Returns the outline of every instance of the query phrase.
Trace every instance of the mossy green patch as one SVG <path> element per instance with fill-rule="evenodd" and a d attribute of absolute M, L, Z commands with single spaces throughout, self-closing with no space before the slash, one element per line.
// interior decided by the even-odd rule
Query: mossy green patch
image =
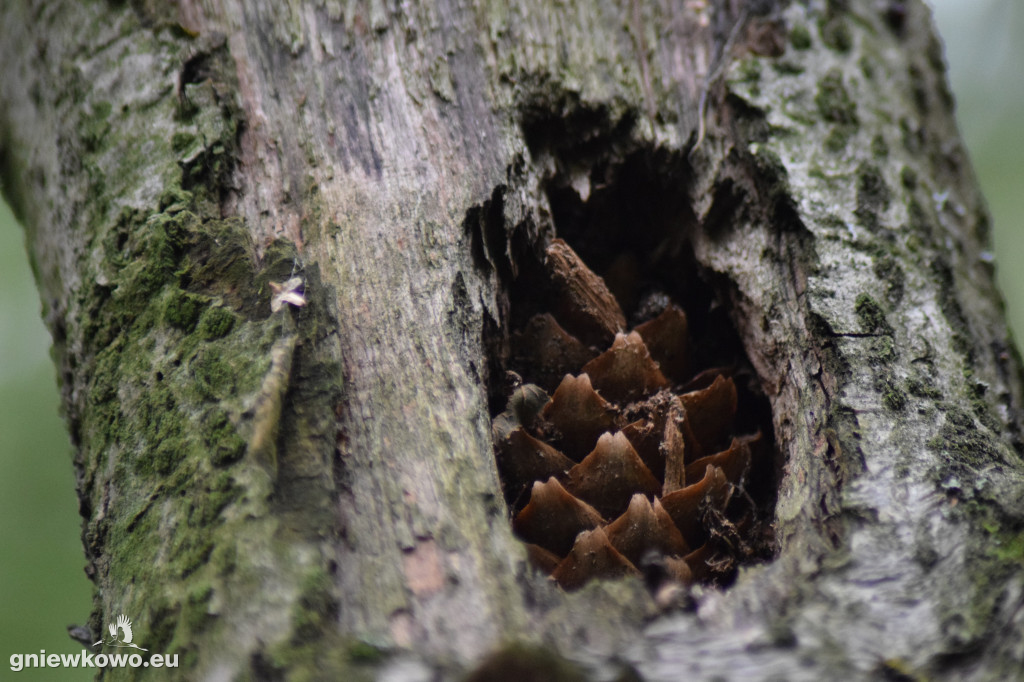
<path fill-rule="evenodd" d="M 210 585 L 209 579 L 236 575 L 237 556 L 232 529 L 225 529 L 224 509 L 260 494 L 247 490 L 251 477 L 237 475 L 245 454 L 246 406 L 258 391 L 268 366 L 265 354 L 283 330 L 281 323 L 257 312 L 256 266 L 248 233 L 241 221 L 201 217 L 191 202 L 191 193 L 171 188 L 161 198 L 162 211 L 124 211 L 96 240 L 104 255 L 95 289 L 84 295 L 86 360 L 90 365 L 89 408 L 82 413 L 78 429 L 85 435 L 83 458 L 96 473 L 105 457 L 114 458 L 111 476 L 120 500 L 141 500 L 137 509 L 125 509 L 122 501 L 109 505 L 107 520 L 90 523 L 86 539 L 95 554 L 116 557 L 103 576 L 109 585 L 156 584 L 194 590 L 190 583 Z M 193 599 L 184 615 L 192 628 L 209 628 L 205 607 Z M 179 613 L 182 605 L 171 600 L 157 618 Z M 174 635 L 173 624 L 168 621 L 167 641 Z M 176 531 L 171 535 L 164 524 L 171 523 Z M 106 504 L 93 496 L 92 505 Z"/>
<path fill-rule="evenodd" d="M 872 140 L 871 146 L 872 154 L 876 159 L 883 160 L 889 155 L 889 146 L 882 135 L 876 135 Z"/>
<path fill-rule="evenodd" d="M 928 447 L 943 452 L 952 457 L 944 462 L 943 468 L 961 476 L 979 471 L 986 464 L 998 462 L 1002 459 L 1000 452 L 1001 444 L 988 430 L 978 425 L 972 415 L 955 405 L 946 405 L 945 419 L 939 434 L 928 441 Z"/>
<path fill-rule="evenodd" d="M 882 379 L 878 388 L 882 393 L 882 401 L 887 409 L 897 412 L 901 411 L 906 407 L 907 398 L 906 394 L 903 390 L 891 377 L 888 376 Z"/>
<path fill-rule="evenodd" d="M 853 125 L 857 123 L 856 107 L 843 81 L 841 70 L 831 68 L 820 81 L 815 99 L 815 103 L 823 119 L 832 123 L 844 125 Z"/>
<path fill-rule="evenodd" d="M 270 649 L 262 664 L 275 674 L 298 680 L 340 679 L 358 681 L 375 679 L 374 670 L 391 655 L 387 649 L 364 640 L 351 639 L 339 635 L 336 623 L 340 607 L 329 572 L 318 567 L 306 575 L 300 587 L 300 593 L 292 612 L 292 634 L 290 639 L 278 643 Z"/>
<path fill-rule="evenodd" d="M 997 528 L 991 532 L 993 539 L 990 549 L 991 556 L 1000 561 L 1011 562 L 1018 564 L 1024 564 L 1024 530 L 1004 530 Z"/>
<path fill-rule="evenodd" d="M 875 333 L 892 335 L 893 331 L 886 318 L 883 310 L 879 304 L 867 293 L 862 293 L 855 299 L 855 311 L 862 329 L 866 333 Z"/>
<path fill-rule="evenodd" d="M 164 598 L 150 603 L 147 609 L 149 628 L 148 637 L 145 641 L 155 650 L 165 650 L 172 640 L 177 626 L 180 609 L 179 605 L 173 605 Z"/>
<path fill-rule="evenodd" d="M 215 575 L 222 577 L 228 576 L 235 572 L 238 564 L 237 548 L 234 543 L 221 543 L 216 546 L 210 558 L 210 564 L 213 568 Z"/>
<path fill-rule="evenodd" d="M 235 381 L 237 373 L 235 369 L 236 359 L 233 353 L 227 352 L 221 346 L 211 346 L 202 349 L 192 363 L 197 388 L 204 397 L 211 400 L 222 400 L 236 393 L 236 385 Z"/>
<path fill-rule="evenodd" d="M 255 251 L 249 233 L 240 219 L 231 218 L 224 220 L 186 223 L 185 252 L 178 270 L 181 285 L 184 289 L 220 297 L 226 305 L 250 318 L 259 314 L 252 291 L 254 279 L 257 273 Z"/>
<path fill-rule="evenodd" d="M 806 50 L 812 47 L 812 42 L 811 33 L 805 24 L 798 23 L 791 28 L 789 36 L 790 42 L 794 49 L 799 50 Z"/>
<path fill-rule="evenodd" d="M 377 663 L 382 661 L 388 656 L 388 652 L 385 648 L 363 640 L 359 640 L 352 643 L 348 648 L 348 657 L 352 662 L 367 663 Z"/>
<path fill-rule="evenodd" d="M 267 246 L 264 251 L 262 267 L 256 283 L 262 290 L 266 290 L 267 281 L 284 282 L 294 275 L 300 261 L 299 256 L 294 244 L 288 240 L 276 239 Z"/>
<path fill-rule="evenodd" d="M 158 203 L 159 211 L 168 215 L 173 215 L 180 212 L 188 210 L 194 205 L 194 197 L 192 193 L 182 189 L 178 186 L 171 186 L 164 191 L 161 195 Z"/>
<path fill-rule="evenodd" d="M 209 411 L 205 419 L 204 439 L 207 447 L 209 449 L 211 462 L 216 466 L 221 467 L 229 465 L 239 460 L 245 453 L 246 443 L 238 433 L 236 428 L 231 422 L 227 412 L 220 408 Z"/>
<path fill-rule="evenodd" d="M 761 60 L 757 58 L 751 57 L 741 61 L 736 67 L 735 73 L 737 81 L 746 84 L 752 88 L 760 81 L 762 74 L 762 67 Z M 756 96 L 757 93 L 752 90 L 752 94 Z"/>
<path fill-rule="evenodd" d="M 116 342 L 106 347 L 95 360 L 95 370 L 90 382 L 91 386 L 89 394 L 90 402 L 95 405 L 101 405 L 116 398 L 118 382 L 117 369 L 120 362 L 119 358 L 124 349 L 123 342 Z"/>
<path fill-rule="evenodd" d="M 886 297 L 891 305 L 897 305 L 901 302 L 905 293 L 906 274 L 895 258 L 888 253 L 877 257 L 873 266 L 873 272 L 879 279 L 886 283 Z"/>
<path fill-rule="evenodd" d="M 79 129 L 82 141 L 87 151 L 96 151 L 101 145 L 111 126 L 110 117 L 112 110 L 111 102 L 102 101 L 92 104 L 90 112 L 84 115 Z"/>
<path fill-rule="evenodd" d="M 927 243 L 932 240 L 934 222 L 929 215 L 915 197 L 911 196 L 907 202 L 908 226 L 912 232 L 912 236 Z"/>
<path fill-rule="evenodd" d="M 819 33 L 824 44 L 831 49 L 844 54 L 850 52 L 853 46 L 853 36 L 847 18 L 842 14 L 829 12 L 822 16 L 818 23 Z"/>
<path fill-rule="evenodd" d="M 823 145 L 826 151 L 833 154 L 838 154 L 845 150 L 854 131 L 853 127 L 841 125 L 837 125 L 832 128 L 826 137 Z"/>
<path fill-rule="evenodd" d="M 187 437 L 184 421 L 179 411 L 179 404 L 172 390 L 165 386 L 148 386 L 149 381 L 143 381 L 145 387 L 141 389 L 132 409 L 128 410 L 126 427 L 131 431 L 119 433 L 119 439 L 130 441 L 134 438 L 140 439 L 141 450 L 135 458 L 135 468 L 138 473 L 164 476 L 171 472 L 189 453 L 191 443 Z"/>
<path fill-rule="evenodd" d="M 1024 483 L 1019 474 L 1003 479 L 1000 485 L 992 486 L 986 476 L 971 476 L 972 470 L 961 470 L 952 488 L 964 502 L 948 512 L 965 518 L 971 525 L 965 553 L 973 559 L 965 565 L 968 581 L 959 594 L 940 601 L 937 617 L 944 631 L 961 647 L 973 647 L 991 636 L 993 623 L 1001 622 L 999 614 L 1005 611 L 1007 581 L 1019 574 L 1024 556 L 1024 521 L 1018 501 L 1024 488 Z M 1010 669 L 995 673 L 995 678 L 1013 678 L 1020 664 L 1014 660 Z"/>
<path fill-rule="evenodd" d="M 108 297 L 92 298 L 93 307 L 90 324 L 96 328 L 95 339 L 98 345 L 105 345 L 143 318 L 165 285 L 172 281 L 179 245 L 175 234 L 167 229 L 168 225 L 158 220 L 148 219 L 142 224 L 125 225 L 120 223 L 111 240 L 107 242 L 107 263 L 116 269 L 111 282 L 112 291 Z M 161 311 L 155 309 L 145 321 L 152 323 L 159 320 Z"/>
<path fill-rule="evenodd" d="M 891 193 L 878 167 L 868 163 L 862 163 L 857 170 L 857 202 L 855 213 L 860 223 L 872 231 L 876 231 L 880 228 L 879 214 L 887 209 L 890 203 Z"/>
<path fill-rule="evenodd" d="M 901 169 L 900 178 L 902 186 L 909 191 L 913 191 L 917 188 L 918 182 L 917 172 L 912 168 L 908 166 L 905 166 Z"/>
<path fill-rule="evenodd" d="M 178 154 L 188 156 L 193 154 L 193 149 L 197 150 L 202 148 L 202 141 L 196 133 L 188 130 L 176 131 L 172 136 L 171 141 L 173 151 Z"/>
<path fill-rule="evenodd" d="M 204 307 L 208 304 L 208 299 L 175 289 L 167 295 L 162 319 L 168 324 L 190 333 L 194 328 Z"/>
<path fill-rule="evenodd" d="M 207 533 L 190 533 L 183 534 L 172 543 L 171 558 L 177 568 L 178 574 L 176 578 L 187 578 L 207 562 L 214 548 L 214 544 Z"/>
<path fill-rule="evenodd" d="M 334 593 L 333 581 L 326 571 L 316 570 L 305 577 L 301 587 L 301 592 L 294 609 L 292 617 L 293 623 L 293 636 L 297 644 L 320 638 L 333 623 L 338 614 L 340 605 Z"/>
<path fill-rule="evenodd" d="M 834 154 L 843 151 L 857 128 L 858 123 L 855 104 L 843 83 L 842 72 L 837 69 L 831 69 L 819 82 L 814 102 L 823 121 L 834 124 L 826 138 L 824 145 L 827 151 Z"/>
<path fill-rule="evenodd" d="M 994 433 L 1000 433 L 1003 427 L 1001 422 L 993 413 L 988 401 L 984 398 L 988 388 L 986 384 L 968 379 L 968 385 L 967 389 L 968 397 L 968 401 L 973 411 L 976 418 L 987 428 Z"/>
<path fill-rule="evenodd" d="M 228 472 L 220 472 L 204 492 L 203 496 L 199 496 L 189 511 L 188 524 L 192 527 L 206 527 L 216 522 L 222 510 L 245 493 Z"/>
<path fill-rule="evenodd" d="M 912 63 L 908 68 L 908 73 L 912 98 L 919 114 L 923 117 L 927 116 L 930 110 L 929 95 L 928 81 L 922 69 Z"/>
<path fill-rule="evenodd" d="M 175 436 L 158 442 L 155 446 L 140 456 L 137 462 L 137 470 L 142 473 L 165 476 L 171 473 L 189 454 L 186 450 L 187 442 L 184 438 Z"/>
<path fill-rule="evenodd" d="M 895 344 L 892 336 L 886 333 L 882 333 L 874 338 L 870 339 L 868 357 L 871 366 L 877 369 L 888 368 L 897 358 L 897 354 Z"/>
<path fill-rule="evenodd" d="M 907 391 L 912 395 L 931 400 L 940 400 L 943 396 L 942 392 L 937 388 L 933 384 L 929 379 L 923 376 L 917 376 L 907 379 L 905 386 Z"/>
<path fill-rule="evenodd" d="M 281 644 L 270 649 L 265 657 L 254 663 L 254 668 L 251 672 L 253 679 L 285 679 L 297 682 L 316 682 L 320 680 L 342 680 L 354 682 L 371 682 L 378 679 L 379 666 L 386 661 L 391 653 L 381 650 L 378 656 L 361 657 L 350 655 L 353 649 L 358 652 L 368 651 L 360 641 L 335 635 L 326 640 L 321 639 L 310 643 Z"/>
<path fill-rule="evenodd" d="M 239 551 L 240 538 L 270 537 L 259 524 L 270 524 L 270 500 L 266 474 L 246 459 L 246 441 L 253 428 L 253 407 L 269 364 L 266 356 L 282 334 L 298 335 L 299 318 L 317 322 L 320 336 L 337 329 L 310 311 L 271 316 L 265 282 L 302 269 L 294 246 L 281 239 L 272 250 L 273 273 L 260 268 L 250 229 L 241 218 L 222 218 L 221 207 L 235 163 L 240 116 L 234 79 L 236 66 L 224 40 L 213 47 L 176 35 L 147 53 L 167 67 L 144 101 L 112 107 L 82 87 L 80 133 L 85 149 L 78 188 L 92 195 L 78 218 L 82 234 L 94 235 L 79 253 L 80 284 L 62 304 L 73 311 L 59 359 L 74 369 L 70 409 L 83 479 L 86 542 L 100 592 L 91 621 L 100 630 L 120 611 L 136 615 L 137 640 L 152 650 L 182 654 L 181 676 L 191 678 L 204 646 L 221 640 L 213 607 L 218 598 L 260 589 L 251 582 L 253 561 L 284 566 L 275 577 L 286 593 L 294 593 L 286 570 L 289 550 L 316 534 L 307 528 L 251 557 L 252 542 Z M 336 649 L 338 679 L 349 679 L 346 642 Z M 334 379 L 313 375 L 308 380 L 325 402 L 334 397 L 325 386 Z M 173 32 L 160 27 L 130 33 L 142 41 Z M 309 661 L 308 678 L 318 673 L 316 651 L 301 651 Z M 318 404 L 302 408 L 328 421 L 332 412 Z M 286 612 L 280 615 L 280 637 L 291 645 Z M 319 432 L 303 436 L 302 445 L 322 437 L 327 450 L 333 445 Z M 156 125 L 147 129 L 136 114 L 142 108 Z M 311 352 L 306 365 L 313 374 L 320 368 Z M 303 483 L 289 493 L 313 496 Z M 132 198 L 133 208 L 117 209 L 124 197 Z M 329 462 L 331 457 L 317 450 L 315 462 Z M 287 406 L 287 419 L 301 413 Z"/>
<path fill-rule="evenodd" d="M 208 610 L 210 601 L 214 593 L 214 586 L 207 584 L 199 584 L 191 589 L 184 604 L 182 615 L 182 620 L 192 634 L 198 634 L 205 630 L 214 617 Z"/>
<path fill-rule="evenodd" d="M 953 346 L 955 350 L 963 355 L 966 361 L 966 366 L 972 366 L 974 354 L 973 336 L 967 319 L 956 292 L 956 283 L 952 267 L 941 257 L 937 257 L 932 261 L 931 270 L 939 285 L 938 290 L 938 301 L 941 310 L 951 328 Z"/>
<path fill-rule="evenodd" d="M 858 62 L 858 66 L 868 81 L 873 81 L 876 73 L 875 64 L 875 60 L 866 54 L 861 56 Z"/>
<path fill-rule="evenodd" d="M 198 333 L 201 339 L 208 341 L 218 339 L 223 337 L 229 333 L 235 324 L 237 317 L 231 311 L 219 306 L 210 306 L 204 313 L 199 321 Z"/>

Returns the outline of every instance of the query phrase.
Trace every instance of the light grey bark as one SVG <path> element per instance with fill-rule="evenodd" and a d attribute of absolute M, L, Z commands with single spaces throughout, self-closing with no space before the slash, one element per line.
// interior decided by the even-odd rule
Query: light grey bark
<path fill-rule="evenodd" d="M 646 680 L 872 678 L 883 674 L 996 680 L 1024 674 L 1024 470 L 1020 454 L 1021 375 L 993 282 L 986 213 L 955 127 L 938 41 L 920 2 L 439 3 L 224 2 L 6 3 L 0 13 L 0 157 L 6 193 L 24 225 L 56 354 L 78 473 L 90 574 L 99 589 L 91 626 L 97 634 L 117 613 L 133 614 L 137 641 L 184 658 L 183 678 L 457 675 L 508 641 L 544 643 L 603 680 L 631 668 Z M 776 561 L 744 570 L 728 591 L 702 593 L 696 612 L 659 612 L 637 582 L 597 583 L 567 595 L 532 573 L 508 523 L 491 452 L 486 382 L 496 381 L 483 339 L 500 339 L 507 314 L 505 292 L 523 249 L 557 232 L 550 192 L 569 186 L 584 200 L 627 169 L 658 189 L 713 293 L 728 310 L 770 400 L 780 462 Z M 304 279 L 307 306 L 270 313 L 271 286 L 296 274 Z"/>

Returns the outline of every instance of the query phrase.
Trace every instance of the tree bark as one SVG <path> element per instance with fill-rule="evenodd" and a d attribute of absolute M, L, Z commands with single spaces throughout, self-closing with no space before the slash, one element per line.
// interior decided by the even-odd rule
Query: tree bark
<path fill-rule="evenodd" d="M 311 2 L 25 2 L 1 9 L 0 156 L 5 192 L 27 232 L 74 448 L 89 574 L 96 586 L 93 635 L 123 612 L 135 620 L 135 639 L 151 651 L 181 654 L 181 679 L 419 679 L 456 677 L 491 656 L 535 645 L 517 660 L 570 680 L 581 669 L 589 679 L 792 679 L 908 677 L 1007 679 L 1024 675 L 1024 470 L 1021 458 L 1021 363 L 1009 339 L 995 282 L 985 209 L 955 127 L 939 41 L 921 2 L 814 2 L 370 3 Z M 778 463 L 774 561 L 744 569 L 730 589 L 697 591 L 694 610 L 659 610 L 638 580 L 599 581 L 567 594 L 534 573 L 511 529 L 492 454 L 489 403 L 500 383 L 511 287 L 540 244 L 567 231 L 597 239 L 572 216 L 611 199 L 607 230 L 665 235 L 731 320 L 770 404 Z M 296 277 L 305 306 L 283 303 L 273 286 Z"/>

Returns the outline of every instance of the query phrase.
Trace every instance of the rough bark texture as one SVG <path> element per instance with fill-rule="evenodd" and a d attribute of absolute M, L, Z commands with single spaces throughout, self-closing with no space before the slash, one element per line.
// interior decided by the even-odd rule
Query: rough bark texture
<path fill-rule="evenodd" d="M 892 676 L 995 680 L 1024 675 L 1024 466 L 1021 459 L 1021 371 L 994 286 L 985 210 L 955 128 L 939 43 L 920 2 L 744 2 L 388 3 L 242 1 L 25 2 L 0 9 L 0 158 L 6 195 L 26 227 L 75 450 L 89 572 L 98 590 L 90 626 L 97 635 L 121 612 L 134 617 L 136 638 L 151 651 L 182 654 L 182 679 L 454 677 L 509 641 L 555 648 L 593 679 L 808 679 Z M 618 233 L 655 231 L 676 246 L 729 315 L 772 404 L 778 461 L 777 560 L 744 570 L 728 591 L 699 594 L 697 610 L 658 612 L 638 581 L 600 582 L 566 595 L 529 570 L 500 495 L 490 440 L 488 401 L 508 324 L 507 289 L 541 241 L 570 230 L 586 242 L 587 205 Z M 302 276 L 308 305 L 271 313 L 269 284 Z M 571 679 L 573 671 L 540 649 L 517 658 Z"/>

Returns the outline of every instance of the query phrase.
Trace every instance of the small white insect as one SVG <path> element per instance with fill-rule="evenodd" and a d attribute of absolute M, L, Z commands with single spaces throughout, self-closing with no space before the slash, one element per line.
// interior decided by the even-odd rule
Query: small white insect
<path fill-rule="evenodd" d="M 280 310 L 285 303 L 298 307 L 304 306 L 307 302 L 304 295 L 303 280 L 301 277 L 292 277 L 283 284 L 279 284 L 272 281 L 268 283 L 273 293 L 270 304 L 272 313 Z"/>

